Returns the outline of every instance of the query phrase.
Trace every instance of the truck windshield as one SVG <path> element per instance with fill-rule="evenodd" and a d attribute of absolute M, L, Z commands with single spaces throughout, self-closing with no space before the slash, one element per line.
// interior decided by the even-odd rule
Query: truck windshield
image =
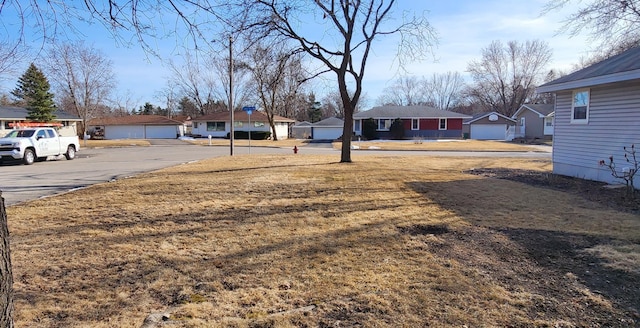
<path fill-rule="evenodd" d="M 8 138 L 23 137 L 27 138 L 33 136 L 35 130 L 14 130 L 5 136 L 6 137 Z"/>

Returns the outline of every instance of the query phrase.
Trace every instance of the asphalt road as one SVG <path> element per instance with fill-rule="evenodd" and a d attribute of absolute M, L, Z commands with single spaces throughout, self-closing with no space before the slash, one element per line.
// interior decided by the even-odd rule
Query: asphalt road
<path fill-rule="evenodd" d="M 149 147 L 133 147 L 90 149 L 81 149 L 74 160 L 68 161 L 63 157 L 27 166 L 20 163 L 3 163 L 0 167 L 0 190 L 7 206 L 30 200 L 53 195 L 99 183 L 110 181 L 185 163 L 216 157 L 229 156 L 230 151 L 229 147 L 212 147 L 170 142 L 159 142 Z M 528 152 L 511 153 L 485 152 L 446 152 L 424 151 L 389 151 L 353 150 L 352 158 L 369 155 L 414 156 L 454 156 L 550 158 L 550 153 Z M 248 147 L 234 147 L 234 155 L 263 154 L 293 154 L 292 149 L 286 148 Z M 340 154 L 338 150 L 304 146 L 299 150 L 299 154 L 326 154 L 339 160 Z"/>

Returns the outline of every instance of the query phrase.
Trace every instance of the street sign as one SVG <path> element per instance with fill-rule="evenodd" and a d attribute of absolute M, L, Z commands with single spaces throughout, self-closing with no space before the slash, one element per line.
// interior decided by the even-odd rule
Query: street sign
<path fill-rule="evenodd" d="M 253 106 L 245 106 L 244 108 L 243 106 L 243 111 L 247 112 L 248 115 L 251 115 L 254 110 L 255 112 L 255 107 Z"/>

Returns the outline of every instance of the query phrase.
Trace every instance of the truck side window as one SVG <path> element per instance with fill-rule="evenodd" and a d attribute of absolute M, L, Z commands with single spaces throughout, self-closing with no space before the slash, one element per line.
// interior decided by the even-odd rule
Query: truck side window
<path fill-rule="evenodd" d="M 47 134 L 47 138 L 54 138 L 54 134 L 55 135 L 53 131 L 54 130 L 48 129 L 46 130 L 45 130 Z"/>
<path fill-rule="evenodd" d="M 39 130 L 36 136 L 36 138 L 47 138 L 47 136 L 45 130 Z"/>

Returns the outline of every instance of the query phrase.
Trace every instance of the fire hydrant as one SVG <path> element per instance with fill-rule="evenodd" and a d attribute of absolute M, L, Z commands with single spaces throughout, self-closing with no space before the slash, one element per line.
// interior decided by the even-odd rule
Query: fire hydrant
<path fill-rule="evenodd" d="M 298 149 L 297 146 L 294 146 L 293 150 L 294 154 L 297 154 L 298 153 Z"/>

